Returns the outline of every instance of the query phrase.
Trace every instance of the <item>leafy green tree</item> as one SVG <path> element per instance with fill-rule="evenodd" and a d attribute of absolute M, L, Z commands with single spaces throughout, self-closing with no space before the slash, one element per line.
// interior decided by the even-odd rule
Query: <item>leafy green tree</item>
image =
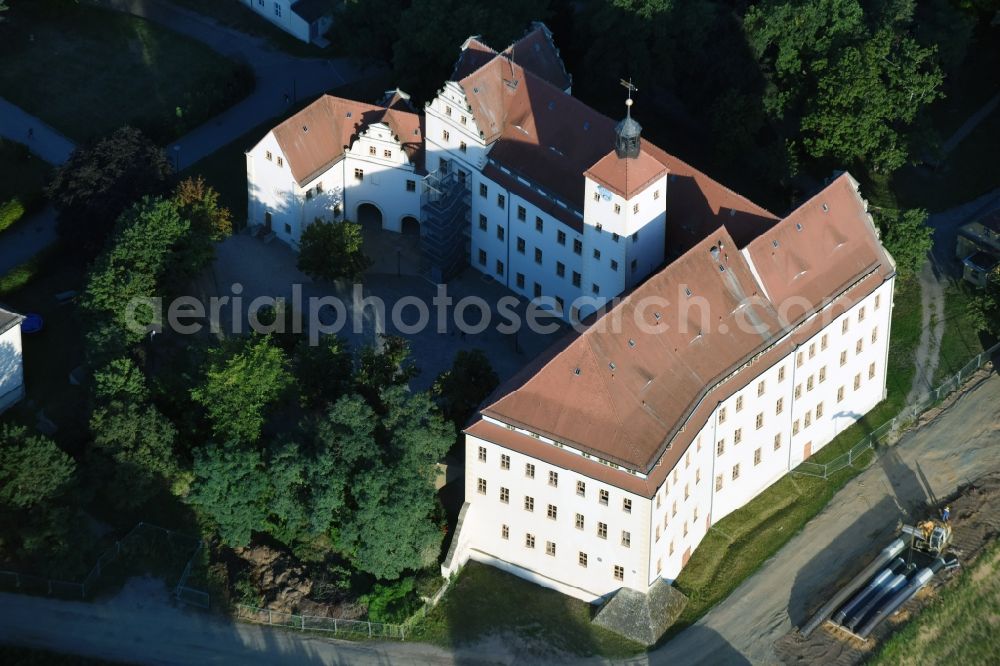
<path fill-rule="evenodd" d="M 842 163 L 860 161 L 877 171 L 891 171 L 906 163 L 909 157 L 910 130 L 919 111 L 939 96 L 942 77 L 932 49 L 920 46 L 911 34 L 913 4 L 905 0 L 890 0 L 865 7 L 860 0 L 768 0 L 747 9 L 744 22 L 749 43 L 769 81 L 763 104 L 781 136 L 797 141 L 811 158 L 831 158 Z"/>
<path fill-rule="evenodd" d="M 478 407 L 493 391 L 499 384 L 499 377 L 493 369 L 486 355 L 482 350 L 477 349 L 472 351 L 458 350 L 451 369 L 440 374 L 432 388 L 432 392 L 437 398 L 445 418 L 453 422 L 457 428 L 462 428 Z"/>
<path fill-rule="evenodd" d="M 95 405 L 90 420 L 90 427 L 96 452 L 107 462 L 100 466 L 110 468 L 103 476 L 111 482 L 106 485 L 106 491 L 117 506 L 127 508 L 138 506 L 151 498 L 162 486 L 173 478 L 177 471 L 174 450 L 176 430 L 172 423 L 152 405 L 142 372 L 129 359 L 117 359 L 95 373 L 94 380 Z"/>
<path fill-rule="evenodd" d="M 384 389 L 394 386 L 406 385 L 412 379 L 418 375 L 420 371 L 410 358 L 410 347 L 407 339 L 394 335 L 380 335 L 381 350 L 371 345 L 364 347 L 359 354 L 358 365 L 355 375 L 355 382 L 360 392 L 373 404 L 378 404 L 378 396 Z"/>
<path fill-rule="evenodd" d="M 282 351 L 271 344 L 268 336 L 253 336 L 231 340 L 208 352 L 208 366 L 203 383 L 191 390 L 192 399 L 205 409 L 213 434 L 220 442 L 254 444 L 260 439 L 268 413 L 285 395 L 293 380 L 288 368 L 288 362 Z"/>
<path fill-rule="evenodd" d="M 50 439 L 41 435 L 30 435 L 25 427 L 5 424 L 0 424 L 0 507 L 7 509 L 27 510 L 52 501 L 65 491 L 72 481 L 75 473 L 75 462 Z"/>
<path fill-rule="evenodd" d="M 77 148 L 66 162 L 57 169 L 47 192 L 59 212 L 59 232 L 80 246 L 95 252 L 112 229 L 119 216 L 134 202 L 143 196 L 160 194 L 165 191 L 172 172 L 171 165 L 161 149 L 137 129 L 125 126 L 104 138 Z"/>
<path fill-rule="evenodd" d="M 363 238 L 360 224 L 347 221 L 328 223 L 318 220 L 303 230 L 298 260 L 298 268 L 315 279 L 330 281 L 340 279 L 358 280 L 364 271 L 373 264 L 372 260 L 363 253 Z"/>
<path fill-rule="evenodd" d="M 193 470 L 194 477 L 189 497 L 189 501 L 203 512 L 217 527 L 220 538 L 227 545 L 233 547 L 244 547 L 249 545 L 253 532 L 263 530 L 268 523 L 272 488 L 260 451 L 231 445 L 216 445 L 212 444 L 195 451 Z"/>
<path fill-rule="evenodd" d="M 214 243 L 222 240 L 232 234 L 233 226 L 230 210 L 219 203 L 219 193 L 205 182 L 200 176 L 195 179 L 187 178 L 179 183 L 174 193 L 173 200 L 181 217 L 189 222 L 191 233 L 186 236 L 175 250 L 178 257 L 174 260 L 180 270 L 189 270 L 196 274 L 200 270 L 211 263 L 214 258 Z M 183 279 L 189 279 L 191 274 L 183 274 L 179 272 Z"/>
<path fill-rule="evenodd" d="M 351 44 L 351 55 L 376 59 L 382 61 L 391 61 L 393 53 L 393 47 L 399 36 L 400 19 L 404 9 L 404 2 L 400 0 L 346 0 L 335 3 L 336 12 L 331 31 L 334 43 Z"/>
<path fill-rule="evenodd" d="M 296 347 L 294 358 L 294 373 L 296 377 L 302 403 L 307 408 L 318 409 L 325 405 L 333 403 L 351 388 L 353 371 L 353 359 L 348 346 L 341 338 L 329 336 L 321 339 L 318 345 L 301 344 Z"/>
<path fill-rule="evenodd" d="M 883 243 L 896 262 L 897 272 L 901 278 L 907 278 L 919 272 L 933 246 L 933 231 L 926 223 L 927 213 L 924 209 L 899 210 L 877 209 L 874 216 Z"/>

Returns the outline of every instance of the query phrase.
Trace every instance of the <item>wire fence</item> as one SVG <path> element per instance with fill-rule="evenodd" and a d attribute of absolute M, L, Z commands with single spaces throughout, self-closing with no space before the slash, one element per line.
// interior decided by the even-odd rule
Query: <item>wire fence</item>
<path fill-rule="evenodd" d="M 199 539 L 141 521 L 121 539 L 117 541 L 99 556 L 90 571 L 81 582 L 73 582 L 10 571 L 0 571 L 0 589 L 12 590 L 20 593 L 37 594 L 83 600 L 93 597 L 108 574 L 112 564 L 126 557 L 145 558 L 152 554 L 168 554 L 192 551 L 174 593 L 178 601 L 209 608 L 209 596 L 206 592 L 186 586 L 192 566 L 204 543 Z"/>
<path fill-rule="evenodd" d="M 942 401 L 961 387 L 962 383 L 990 361 L 992 355 L 1000 350 L 999 342 L 976 356 L 955 374 L 948 378 L 939 386 L 920 395 L 914 403 L 904 407 L 898 415 L 872 431 L 845 453 L 826 463 L 803 462 L 791 472 L 826 479 L 838 471 L 851 466 L 869 452 L 873 451 L 901 428 L 915 421 L 926 410 Z"/>
<path fill-rule="evenodd" d="M 373 638 L 383 638 L 405 640 L 408 625 L 383 623 L 361 620 L 302 615 L 241 604 L 236 605 L 238 619 L 256 623 L 305 631 L 312 631 L 330 633 L 334 635 L 349 635 Z"/>

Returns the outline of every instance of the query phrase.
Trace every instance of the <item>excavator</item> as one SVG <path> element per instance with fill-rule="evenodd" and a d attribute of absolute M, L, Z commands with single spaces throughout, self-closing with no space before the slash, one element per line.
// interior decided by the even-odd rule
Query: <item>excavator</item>
<path fill-rule="evenodd" d="M 950 522 L 932 519 L 919 522 L 916 526 L 902 525 L 902 532 L 912 536 L 911 546 L 915 549 L 936 556 L 940 556 L 950 543 L 952 536 L 952 530 Z"/>

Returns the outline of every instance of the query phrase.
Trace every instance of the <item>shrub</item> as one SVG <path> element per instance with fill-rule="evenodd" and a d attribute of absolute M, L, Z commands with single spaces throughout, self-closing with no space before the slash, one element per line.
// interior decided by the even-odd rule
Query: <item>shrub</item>
<path fill-rule="evenodd" d="M 25 207 L 20 198 L 15 197 L 8 201 L 0 204 L 0 233 L 11 227 L 15 223 L 23 217 L 25 213 Z"/>
<path fill-rule="evenodd" d="M 403 622 L 420 608 L 420 601 L 414 589 L 414 580 L 411 576 L 395 582 L 386 584 L 376 584 L 371 593 L 362 598 L 368 607 L 368 618 L 372 621 L 398 624 Z"/>

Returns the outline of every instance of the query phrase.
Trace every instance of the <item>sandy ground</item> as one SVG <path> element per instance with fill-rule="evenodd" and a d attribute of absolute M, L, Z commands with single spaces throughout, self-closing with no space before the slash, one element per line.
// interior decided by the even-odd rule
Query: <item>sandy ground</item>
<path fill-rule="evenodd" d="M 814 520 L 758 571 L 704 618 L 662 648 L 630 663 L 676 664 L 720 664 L 739 663 L 774 664 L 780 661 L 773 644 L 793 628 L 804 623 L 846 562 L 863 558 L 885 546 L 899 523 L 923 516 L 925 503 L 949 495 L 973 479 L 1000 468 L 1000 378 L 995 373 L 982 380 L 928 424 L 903 436 L 895 446 L 883 451 L 879 461 L 846 485 Z"/>

